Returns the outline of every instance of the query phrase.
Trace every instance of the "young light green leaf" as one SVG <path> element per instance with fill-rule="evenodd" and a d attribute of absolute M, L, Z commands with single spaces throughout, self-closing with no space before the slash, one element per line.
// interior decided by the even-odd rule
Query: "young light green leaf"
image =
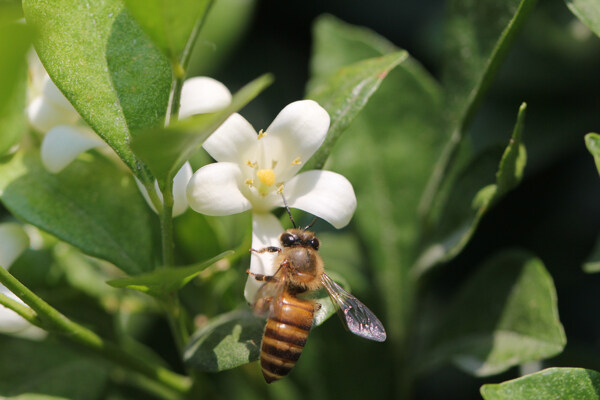
<path fill-rule="evenodd" d="M 469 163 L 454 182 L 447 199 L 443 206 L 440 219 L 432 229 L 432 237 L 426 238 L 425 245 L 420 257 L 414 266 L 413 273 L 418 276 L 438 264 L 449 260 L 456 256 L 470 240 L 483 216 L 508 192 L 516 187 L 522 179 L 527 158 L 526 151 L 522 138 L 526 107 L 524 102 L 520 108 L 511 138 L 497 166 L 497 158 L 495 150 L 482 153 Z M 493 180 L 494 169 L 496 177 L 495 184 Z"/>
<path fill-rule="evenodd" d="M 77 161 L 58 174 L 52 174 L 44 168 L 37 152 L 19 152 L 7 164 L 0 164 L 0 199 L 7 209 L 20 218 L 38 227 L 79 248 L 86 253 L 109 261 L 129 274 L 133 275 L 153 269 L 152 214 L 150 210 L 143 200 L 131 176 L 107 160 L 99 158 L 95 158 L 89 161 Z"/>
<path fill-rule="evenodd" d="M 249 309 L 242 309 L 221 315 L 211 320 L 194 334 L 190 340 L 184 352 L 184 361 L 191 367 L 202 371 L 215 372 L 233 368 L 258 360 L 260 353 L 260 345 L 264 329 L 265 319 L 257 316 Z"/>
<path fill-rule="evenodd" d="M 573 14 L 584 24 L 598 36 L 600 37 L 600 0 L 565 0 L 566 4 Z"/>
<path fill-rule="evenodd" d="M 3 398 L 18 399 L 36 398 L 41 399 L 94 399 L 101 398 L 108 380 L 109 367 L 97 359 L 87 357 L 82 353 L 78 353 L 56 341 L 41 342 L 0 336 L 0 363 L 3 367 L 0 371 L 0 392 Z"/>
<path fill-rule="evenodd" d="M 599 175 L 600 173 L 600 134 L 594 133 L 588 133 L 585 137 L 585 141 L 587 148 L 592 155 L 594 159 Z"/>
<path fill-rule="evenodd" d="M 172 76 L 168 61 L 133 20 L 120 0 L 92 0 L 84 2 L 65 0 L 23 0 L 23 6 L 27 22 L 34 25 L 39 34 L 35 43 L 37 52 L 52 79 L 74 106 L 84 119 L 117 153 L 143 183 L 150 181 L 147 173 L 130 149 L 130 139 L 139 131 L 150 127 L 162 125 L 167 107 Z"/>
<path fill-rule="evenodd" d="M 484 384 L 479 391 L 485 400 L 535 400 L 558 399 L 578 399 L 595 400 L 600 399 L 600 375 L 597 371 L 580 368 L 548 368 L 533 374 L 496 384 Z"/>
<path fill-rule="evenodd" d="M 497 255 L 479 269 L 477 273 L 467 282 L 449 308 L 445 322 L 435 328 L 434 337 L 429 355 L 424 358 L 425 362 L 434 364 L 449 360 L 465 371 L 477 376 L 487 376 L 499 373 L 511 367 L 525 362 L 537 360 L 553 356 L 561 352 L 566 343 L 566 338 L 558 316 L 556 293 L 551 276 L 547 272 L 541 260 L 523 251 L 507 251 Z"/>
<path fill-rule="evenodd" d="M 600 272 L 600 236 L 598 236 L 597 240 L 591 255 L 588 257 L 587 261 L 583 264 L 583 269 L 585 272 L 592 273 Z"/>
<path fill-rule="evenodd" d="M 328 111 L 331 117 L 330 127 L 325 141 L 314 156 L 310 160 L 304 168 L 306 170 L 322 168 L 337 139 L 346 129 L 359 112 L 364 108 L 369 99 L 378 88 L 383 80 L 391 70 L 408 59 L 408 53 L 404 51 L 398 51 L 381 57 L 364 60 L 340 69 L 334 74 L 316 86 L 307 94 L 307 98 L 315 100 Z"/>
<path fill-rule="evenodd" d="M 156 46 L 175 64 L 180 62 L 182 54 L 187 46 L 194 30 L 205 17 L 213 0 L 180 0 L 176 1 L 162 0 L 124 0 L 130 13 L 153 41 Z"/>
<path fill-rule="evenodd" d="M 109 285 L 118 288 L 126 288 L 133 289 L 158 297 L 166 295 L 180 289 L 192 280 L 196 276 L 205 269 L 233 253 L 233 251 L 226 251 L 204 262 L 185 267 L 163 268 L 157 269 L 151 272 L 135 276 L 115 279 L 105 282 Z"/>
<path fill-rule="evenodd" d="M 179 169 L 213 131 L 219 127 L 231 114 L 238 111 L 272 83 L 273 79 L 271 75 L 265 74 L 246 85 L 235 94 L 230 105 L 222 111 L 206 114 L 196 115 L 184 120 L 180 120 L 164 128 L 156 128 L 133 138 L 132 147 L 136 154 L 147 164 L 159 183 L 166 182 L 168 178 L 172 178 Z"/>
<path fill-rule="evenodd" d="M 0 132 L 0 156 L 16 145 L 27 128 L 25 116 L 23 112 L 25 105 L 27 73 L 26 53 L 30 46 L 33 35 L 28 26 L 11 19 L 18 17 L 15 8 L 5 4 L 0 6 L 0 44 L 0 84 Z"/>

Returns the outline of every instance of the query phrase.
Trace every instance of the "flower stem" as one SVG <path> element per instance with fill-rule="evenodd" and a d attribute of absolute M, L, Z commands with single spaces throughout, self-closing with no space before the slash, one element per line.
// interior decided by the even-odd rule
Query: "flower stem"
<path fill-rule="evenodd" d="M 191 386 L 189 378 L 175 373 L 163 367 L 138 358 L 134 355 L 127 352 L 110 342 L 105 340 L 92 331 L 69 319 L 39 297 L 15 278 L 5 269 L 0 267 L 0 281 L 32 309 L 24 313 L 26 319 L 37 322 L 37 325 L 51 332 L 63 335 L 68 339 L 91 350 L 100 356 L 108 359 L 119 365 L 134 371 L 159 383 L 163 386 L 177 393 L 184 394 L 188 392 Z M 6 304 L 16 311 L 19 307 L 13 308 L 14 303 L 3 301 L 2 305 Z M 38 314 L 34 317 L 31 312 Z"/>

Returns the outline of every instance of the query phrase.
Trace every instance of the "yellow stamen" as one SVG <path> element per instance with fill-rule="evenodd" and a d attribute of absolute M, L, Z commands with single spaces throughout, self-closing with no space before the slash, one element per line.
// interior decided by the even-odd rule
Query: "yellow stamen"
<path fill-rule="evenodd" d="M 266 136 L 267 134 L 267 132 L 266 132 L 261 129 L 258 134 L 257 139 L 260 139 Z"/>
<path fill-rule="evenodd" d="M 275 182 L 275 174 L 273 170 L 271 169 L 260 169 L 256 174 L 259 179 L 264 185 L 268 186 L 272 186 Z"/>
<path fill-rule="evenodd" d="M 283 183 L 279 183 L 277 189 L 277 194 L 281 194 L 282 193 L 284 188 L 284 184 Z"/>
<path fill-rule="evenodd" d="M 257 164 L 256 162 L 252 162 L 249 160 L 247 160 L 246 165 L 252 168 L 255 168 Z"/>
<path fill-rule="evenodd" d="M 292 161 L 291 164 L 292 165 L 300 165 L 302 162 L 300 158 L 301 157 L 298 157 Z"/>
<path fill-rule="evenodd" d="M 245 179 L 245 184 L 249 186 L 249 187 L 253 187 L 254 182 L 253 181 L 252 179 L 247 179 L 246 181 Z"/>

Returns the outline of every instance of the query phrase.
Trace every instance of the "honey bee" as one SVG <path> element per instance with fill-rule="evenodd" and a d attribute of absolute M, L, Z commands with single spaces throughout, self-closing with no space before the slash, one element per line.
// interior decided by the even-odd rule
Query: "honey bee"
<path fill-rule="evenodd" d="M 274 264 L 278 270 L 271 276 L 247 272 L 257 280 L 265 282 L 256 295 L 254 310 L 257 314 L 268 316 L 262 340 L 260 362 L 263 375 L 267 383 L 271 383 L 287 375 L 296 364 L 302 352 L 314 321 L 314 314 L 321 306 L 317 301 L 301 297 L 323 287 L 329 295 L 342 321 L 349 331 L 366 339 L 382 342 L 386 340 L 386 332 L 381 322 L 365 305 L 335 282 L 324 272 L 322 260 L 318 252 L 320 242 L 314 233 L 307 230 L 310 226 L 299 230 L 292 219 L 293 229 L 288 229 L 278 237 L 282 247 L 268 247 L 251 251 L 257 253 L 279 253 Z"/>

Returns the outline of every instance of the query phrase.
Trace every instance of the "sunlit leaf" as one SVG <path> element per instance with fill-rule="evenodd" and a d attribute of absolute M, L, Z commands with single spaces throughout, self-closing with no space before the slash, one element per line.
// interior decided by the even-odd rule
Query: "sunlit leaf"
<path fill-rule="evenodd" d="M 18 15 L 15 7 L 0 3 L 0 55 L 0 94 L 0 147 L 0 155 L 4 154 L 19 141 L 26 128 L 26 121 L 24 112 L 27 74 L 26 53 L 30 46 L 33 35 L 28 26 L 16 21 Z"/>
<path fill-rule="evenodd" d="M 178 121 L 165 128 L 156 128 L 134 138 L 132 148 L 141 159 L 146 162 L 155 177 L 159 180 L 159 184 L 166 181 L 167 177 L 172 177 L 213 131 L 217 128 L 233 113 L 238 111 L 272 83 L 273 79 L 271 75 L 265 74 L 246 85 L 235 94 L 230 105 L 222 111 L 206 114 L 196 115 L 186 119 Z"/>
<path fill-rule="evenodd" d="M 583 23 L 598 36 L 600 37 L 600 0 L 564 0 L 568 7 L 579 20 Z"/>
<path fill-rule="evenodd" d="M 599 175 L 600 173 L 600 134 L 594 133 L 588 133 L 585 137 L 585 141 L 587 148 L 592 155 L 594 159 Z"/>
<path fill-rule="evenodd" d="M 115 279 L 108 281 L 107 284 L 117 288 L 128 288 L 133 289 L 156 296 L 162 296 L 180 289 L 188 283 L 203 270 L 229 255 L 233 254 L 233 251 L 227 251 L 204 262 L 190 266 L 185 267 L 163 268 L 157 269 L 151 272 L 135 276 Z"/>
<path fill-rule="evenodd" d="M 435 328 L 431 349 L 424 362 L 433 364 L 449 360 L 465 371 L 477 376 L 486 376 L 496 374 L 516 365 L 553 356 L 561 352 L 566 343 L 566 339 L 563 328 L 559 320 L 556 293 L 552 279 L 540 260 L 525 252 L 519 251 L 507 251 L 496 256 L 479 269 L 477 273 L 465 284 L 446 312 L 446 318 L 442 325 Z"/>
<path fill-rule="evenodd" d="M 3 398 L 34 399 L 68 399 L 91 400 L 101 398 L 108 379 L 109 368 L 106 364 L 95 358 L 90 358 L 83 353 L 76 353 L 72 349 L 57 342 L 48 341 L 40 342 L 0 336 L 0 365 L 4 366 L 0 371 L 0 393 Z"/>
<path fill-rule="evenodd" d="M 152 241 L 152 215 L 150 209 L 141 196 L 131 176 L 107 160 L 96 158 L 90 161 L 76 161 L 58 174 L 52 174 L 44 168 L 37 152 L 17 153 L 7 164 L 0 164 L 0 199 L 7 209 L 20 218 L 38 227 L 79 248 L 88 254 L 110 261 L 127 273 L 132 275 L 154 269 L 154 247 Z"/>
<path fill-rule="evenodd" d="M 314 156 L 310 160 L 305 167 L 306 170 L 317 168 L 322 168 L 337 139 L 346 129 L 355 117 L 360 112 L 391 70 L 408 59 L 408 53 L 404 51 L 398 51 L 381 57 L 364 60 L 340 69 L 331 76 L 312 88 L 306 97 L 316 101 L 328 111 L 331 117 L 330 127 L 325 141 Z"/>
<path fill-rule="evenodd" d="M 153 41 L 173 63 L 178 63 L 194 29 L 205 16 L 213 0 L 180 0 L 176 1 L 162 0 L 124 0 L 129 11 L 139 24 Z"/>
<path fill-rule="evenodd" d="M 23 0 L 23 6 L 27 22 L 34 25 L 39 33 L 35 45 L 38 54 L 52 79 L 78 111 L 86 122 L 104 139 L 143 182 L 149 182 L 148 175 L 130 149 L 130 140 L 136 133 L 149 127 L 162 125 L 166 112 L 172 77 L 170 66 L 166 58 L 149 40 L 142 30 L 133 20 L 121 0 L 92 0 L 83 2 L 66 0 Z"/>
<path fill-rule="evenodd" d="M 470 240 L 483 216 L 508 192 L 517 186 L 522 179 L 527 158 L 526 151 L 522 138 L 526 107 L 524 102 L 519 110 L 516 123 L 509 143 L 501 156 L 495 151 L 484 152 L 468 163 L 458 178 L 454 181 L 448 197 L 441 212 L 441 217 L 437 224 L 431 228 L 432 236 L 425 241 L 424 251 L 414 267 L 414 273 L 419 275 L 438 264 L 449 260 L 457 255 Z M 500 156 L 499 166 L 497 160 Z"/>
<path fill-rule="evenodd" d="M 190 367 L 203 371 L 216 372 L 232 368 L 258 360 L 260 353 L 260 345 L 265 323 L 265 319 L 257 316 L 248 308 L 227 313 L 211 320 L 194 334 L 190 340 L 184 352 L 184 360 Z"/>
<path fill-rule="evenodd" d="M 580 368 L 549 368 L 533 374 L 496 384 L 487 384 L 482 386 L 480 390 L 481 394 L 485 400 L 534 400 L 557 399 L 584 399 L 589 400 L 600 399 L 600 375 L 597 371 Z"/>

